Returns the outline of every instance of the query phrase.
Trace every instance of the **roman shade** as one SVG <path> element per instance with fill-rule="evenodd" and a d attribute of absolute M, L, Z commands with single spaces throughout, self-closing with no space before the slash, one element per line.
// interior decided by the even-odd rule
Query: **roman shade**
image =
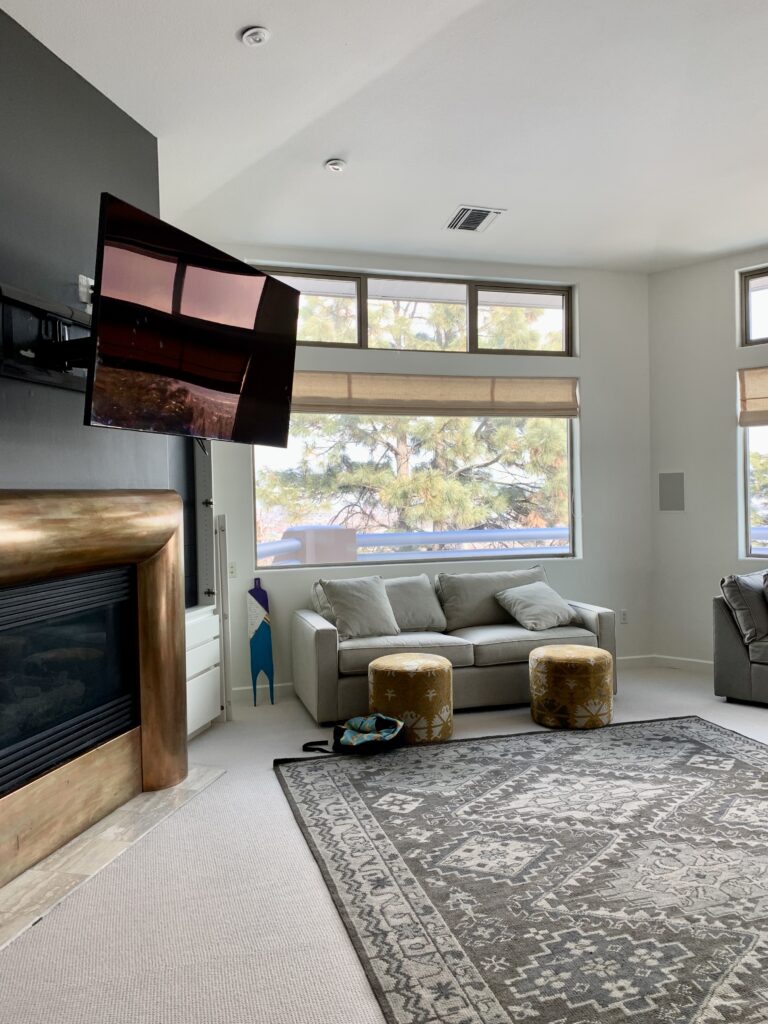
<path fill-rule="evenodd" d="M 739 373 L 739 417 L 738 421 L 740 426 L 768 425 L 768 367 L 740 369 Z"/>
<path fill-rule="evenodd" d="M 448 376 L 299 371 L 294 376 L 292 412 L 334 412 L 366 415 L 375 414 L 496 416 L 533 417 L 576 417 L 578 413 L 578 381 L 574 378 L 525 378 Z"/>

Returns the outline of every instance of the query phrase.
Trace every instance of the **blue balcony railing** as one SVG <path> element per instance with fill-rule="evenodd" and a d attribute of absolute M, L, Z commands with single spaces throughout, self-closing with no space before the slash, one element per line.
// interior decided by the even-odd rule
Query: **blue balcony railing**
<path fill-rule="evenodd" d="M 338 564 L 353 562 L 381 562 L 411 560 L 439 560 L 462 555 L 466 557 L 490 557 L 502 555 L 505 550 L 519 550 L 527 556 L 566 555 L 571 551 L 569 527 L 556 527 L 445 531 L 374 533 L 359 533 L 348 528 L 331 526 L 304 526 L 287 529 L 281 540 L 257 544 L 257 559 L 261 566 L 270 558 L 273 565 Z M 456 545 L 483 544 L 481 548 L 466 549 Z"/>

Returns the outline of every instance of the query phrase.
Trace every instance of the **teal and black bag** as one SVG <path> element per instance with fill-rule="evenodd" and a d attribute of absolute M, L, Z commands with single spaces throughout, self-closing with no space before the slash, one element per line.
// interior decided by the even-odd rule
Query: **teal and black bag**
<path fill-rule="evenodd" d="M 396 718 L 376 713 L 366 716 L 359 716 L 351 718 L 343 724 L 334 726 L 332 746 L 332 751 L 322 748 L 327 747 L 329 740 L 318 740 L 305 743 L 301 749 L 306 752 L 323 753 L 339 753 L 365 755 L 391 750 L 404 744 L 406 737 L 403 722 Z"/>

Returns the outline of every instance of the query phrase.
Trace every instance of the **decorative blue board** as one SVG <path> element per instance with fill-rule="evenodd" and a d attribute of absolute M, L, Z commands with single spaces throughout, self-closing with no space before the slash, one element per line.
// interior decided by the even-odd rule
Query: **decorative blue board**
<path fill-rule="evenodd" d="M 267 683 L 269 687 L 270 703 L 274 705 L 274 669 L 272 643 L 272 635 L 267 592 L 261 587 L 260 578 L 256 578 L 252 589 L 248 591 L 247 600 L 249 646 L 254 705 L 257 699 L 257 685 Z"/>

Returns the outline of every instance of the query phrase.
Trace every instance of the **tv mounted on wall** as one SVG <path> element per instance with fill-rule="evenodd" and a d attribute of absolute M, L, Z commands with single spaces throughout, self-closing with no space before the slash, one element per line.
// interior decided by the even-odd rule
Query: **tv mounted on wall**
<path fill-rule="evenodd" d="M 92 324 L 94 347 L 86 391 L 85 424 L 91 425 L 285 447 L 287 443 L 296 341 L 299 291 L 104 192 L 101 204 Z"/>

